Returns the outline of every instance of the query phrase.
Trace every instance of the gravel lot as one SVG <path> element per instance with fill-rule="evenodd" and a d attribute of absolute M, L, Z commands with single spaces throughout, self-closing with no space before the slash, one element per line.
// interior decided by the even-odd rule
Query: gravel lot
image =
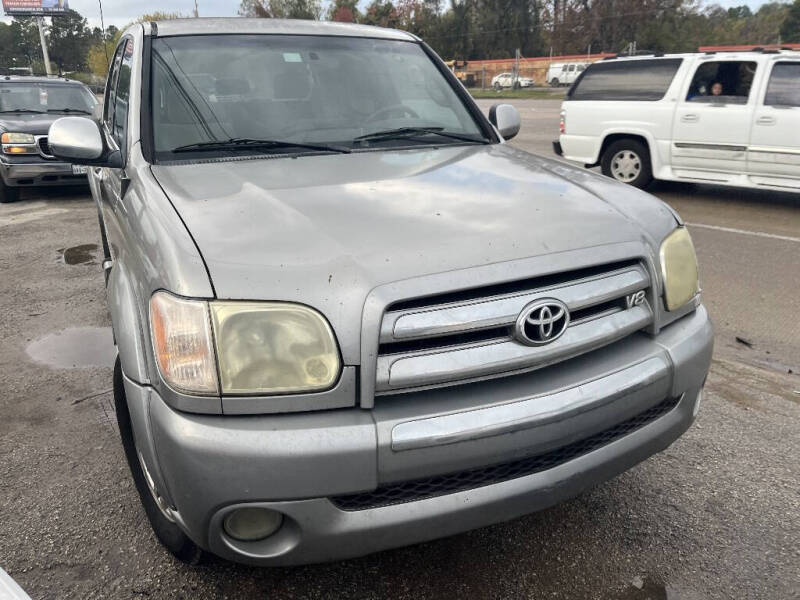
<path fill-rule="evenodd" d="M 98 251 L 96 212 L 86 190 L 36 192 L 11 205 L 0 205 L 0 540 L 0 564 L 34 599 L 149 598 L 438 598 L 442 597 L 639 599 L 800 598 L 800 324 L 800 196 L 661 183 L 650 190 L 677 208 L 690 225 L 699 256 L 705 300 L 717 327 L 716 353 L 699 422 L 667 451 L 574 500 L 518 520 L 439 541 L 339 563 L 290 569 L 254 569 L 211 559 L 197 570 L 177 563 L 157 544 L 139 505 L 120 446 L 111 403 L 111 338 Z M 514 101 L 523 115 L 523 131 L 513 144 L 546 155 L 557 130 L 558 101 Z"/>

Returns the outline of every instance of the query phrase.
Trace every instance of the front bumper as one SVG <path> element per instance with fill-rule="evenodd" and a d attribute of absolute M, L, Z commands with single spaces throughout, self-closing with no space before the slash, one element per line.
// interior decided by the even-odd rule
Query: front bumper
<path fill-rule="evenodd" d="M 86 175 L 73 175 L 71 163 L 48 161 L 27 156 L 28 162 L 14 160 L 0 159 L 0 176 L 5 184 L 10 187 L 60 186 L 69 185 L 86 185 L 88 181 Z"/>
<path fill-rule="evenodd" d="M 419 400 L 382 401 L 371 411 L 352 409 L 285 415 L 233 416 L 192 415 L 174 411 L 151 389 L 125 381 L 130 406 L 146 407 L 134 421 L 137 439 L 160 493 L 176 508 L 176 521 L 196 543 L 220 556 L 240 562 L 264 565 L 301 564 L 341 559 L 438 538 L 514 518 L 555 504 L 618 474 L 670 445 L 691 425 L 711 359 L 713 331 L 704 307 L 663 329 L 655 339 L 642 333 L 587 355 L 529 374 L 454 388 L 451 400 L 494 389 L 497 398 L 506 385 L 529 385 L 529 396 L 518 402 L 488 405 L 480 415 L 443 410 L 432 416 L 421 391 Z M 341 500 L 395 486 L 422 476 L 436 476 L 551 452 L 589 438 L 670 400 L 668 411 L 626 434 L 528 474 L 421 498 L 349 509 Z M 223 533 L 222 522 L 228 512 L 240 506 L 262 506 L 284 513 L 284 525 L 275 535 L 258 542 L 237 542 Z"/>

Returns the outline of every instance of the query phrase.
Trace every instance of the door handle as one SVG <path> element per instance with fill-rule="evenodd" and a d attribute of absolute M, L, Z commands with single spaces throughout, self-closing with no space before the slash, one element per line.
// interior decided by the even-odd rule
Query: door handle
<path fill-rule="evenodd" d="M 759 125 L 773 125 L 776 123 L 776 119 L 774 117 L 770 116 L 761 116 L 756 120 L 756 124 Z"/>
<path fill-rule="evenodd" d="M 686 114 L 681 117 L 681 121 L 687 123 L 694 123 L 699 121 L 699 116 L 696 114 Z"/>

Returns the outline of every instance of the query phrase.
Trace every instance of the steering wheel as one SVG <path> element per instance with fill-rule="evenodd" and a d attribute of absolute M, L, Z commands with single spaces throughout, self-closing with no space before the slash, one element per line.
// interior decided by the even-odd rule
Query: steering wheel
<path fill-rule="evenodd" d="M 388 116 L 395 112 L 401 114 L 409 116 L 413 118 L 419 118 L 419 115 L 414 110 L 407 106 L 402 104 L 395 104 L 390 106 L 382 107 L 367 117 L 364 122 L 369 123 L 380 119 L 380 118 Z"/>

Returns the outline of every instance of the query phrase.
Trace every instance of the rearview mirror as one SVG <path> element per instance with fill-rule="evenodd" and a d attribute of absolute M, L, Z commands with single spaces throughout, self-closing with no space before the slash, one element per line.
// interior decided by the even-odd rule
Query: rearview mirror
<path fill-rule="evenodd" d="M 122 167 L 122 158 L 119 150 L 111 150 L 105 143 L 98 123 L 88 118 L 82 117 L 64 117 L 55 121 L 50 127 L 48 137 L 48 143 L 52 153 L 55 157 L 70 163 L 118 168 Z"/>
<path fill-rule="evenodd" d="M 495 104 L 490 108 L 489 115 L 489 120 L 497 129 L 502 137 L 506 140 L 511 139 L 517 135 L 521 126 L 521 119 L 517 110 L 511 104 Z"/>

